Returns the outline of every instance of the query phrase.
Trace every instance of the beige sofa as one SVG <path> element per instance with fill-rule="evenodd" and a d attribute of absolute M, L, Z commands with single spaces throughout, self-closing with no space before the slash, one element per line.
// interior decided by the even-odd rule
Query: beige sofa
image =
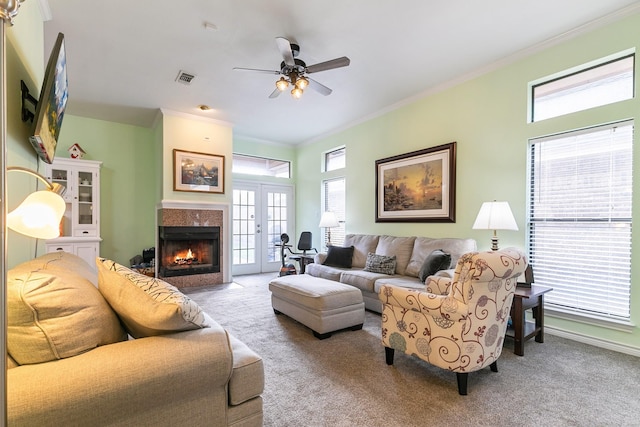
<path fill-rule="evenodd" d="M 370 310 L 381 313 L 382 307 L 378 295 L 381 285 L 388 284 L 407 288 L 425 290 L 425 282 L 418 279 L 419 273 L 427 257 L 435 250 L 441 250 L 451 255 L 450 265 L 446 269 L 436 274 L 446 276 L 451 275 L 460 255 L 478 250 L 475 239 L 447 238 L 409 237 L 401 237 L 382 235 L 348 234 L 345 239 L 343 247 L 354 246 L 351 268 L 338 267 L 324 264 L 327 258 L 327 253 L 321 253 L 316 255 L 313 263 L 306 266 L 306 273 L 313 276 L 331 280 L 354 286 L 362 291 L 365 307 Z M 364 270 L 369 253 L 387 256 L 395 256 L 395 270 L 392 275 L 374 272 Z"/>
<path fill-rule="evenodd" d="M 68 253 L 60 252 L 42 256 L 12 269 L 8 275 L 8 426 L 93 426 L 112 425 L 161 426 L 178 425 L 201 426 L 262 426 L 263 360 L 242 342 L 230 335 L 191 300 L 164 282 L 135 273 L 111 261 L 97 259 L 99 276 L 81 259 Z"/>

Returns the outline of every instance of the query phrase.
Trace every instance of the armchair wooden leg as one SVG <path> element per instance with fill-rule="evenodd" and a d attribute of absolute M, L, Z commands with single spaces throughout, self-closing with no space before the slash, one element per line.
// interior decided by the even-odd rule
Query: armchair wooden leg
<path fill-rule="evenodd" d="M 458 390 L 460 395 L 467 395 L 467 387 L 468 373 L 456 373 L 457 377 Z"/>
<path fill-rule="evenodd" d="M 490 364 L 490 368 L 492 372 L 498 372 L 497 361 L 494 361 L 494 362 Z"/>
<path fill-rule="evenodd" d="M 389 365 L 393 365 L 394 354 L 394 350 L 393 348 L 385 347 L 386 364 Z"/>

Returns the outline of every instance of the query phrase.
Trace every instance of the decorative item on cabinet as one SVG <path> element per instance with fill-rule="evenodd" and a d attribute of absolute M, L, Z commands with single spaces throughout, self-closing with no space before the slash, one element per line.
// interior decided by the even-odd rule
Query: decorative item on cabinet
<path fill-rule="evenodd" d="M 82 159 L 86 153 L 80 146 L 80 145 L 76 143 L 71 146 L 68 149 L 69 155 L 70 153 L 70 158 L 75 159 Z"/>

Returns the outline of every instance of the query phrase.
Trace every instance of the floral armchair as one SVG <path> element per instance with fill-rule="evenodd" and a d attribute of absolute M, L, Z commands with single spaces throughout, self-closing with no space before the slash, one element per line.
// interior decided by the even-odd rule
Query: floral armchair
<path fill-rule="evenodd" d="M 501 353 L 517 279 L 525 270 L 527 261 L 523 253 L 514 247 L 499 251 L 483 252 L 473 252 L 465 254 L 458 261 L 453 278 L 431 276 L 427 280 L 425 291 L 385 285 L 380 288 L 379 297 L 383 304 L 382 319 L 382 342 L 385 347 L 387 365 L 393 365 L 394 349 L 417 357 L 431 364 L 456 373 L 459 394 L 467 395 L 467 374 L 490 365 L 492 372 L 497 372 L 497 360 Z"/>

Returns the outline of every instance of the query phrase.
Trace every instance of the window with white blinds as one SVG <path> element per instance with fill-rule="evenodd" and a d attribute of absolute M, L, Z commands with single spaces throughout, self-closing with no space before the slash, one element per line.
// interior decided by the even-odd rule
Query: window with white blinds
<path fill-rule="evenodd" d="M 323 180 L 323 211 L 331 211 L 335 213 L 339 222 L 339 227 L 330 228 L 331 238 L 331 243 L 335 246 L 342 246 L 344 242 L 346 225 L 345 226 L 346 198 L 346 181 L 344 177 L 339 178 Z M 328 228 L 323 228 L 323 245 L 328 239 Z"/>
<path fill-rule="evenodd" d="M 610 125 L 538 139 L 530 141 L 530 165 L 528 227 L 528 249 L 536 284 L 552 287 L 553 291 L 545 295 L 549 308 L 599 319 L 626 322 L 630 321 L 630 295 L 631 273 L 633 121 L 627 121 Z"/>

